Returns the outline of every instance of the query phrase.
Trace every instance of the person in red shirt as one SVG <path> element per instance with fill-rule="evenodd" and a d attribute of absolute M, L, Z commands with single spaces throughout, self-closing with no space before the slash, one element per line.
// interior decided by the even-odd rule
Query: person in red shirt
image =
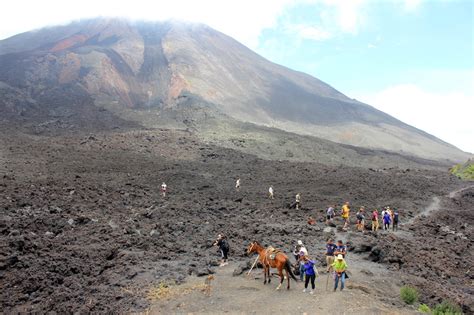
<path fill-rule="evenodd" d="M 378 217 L 378 213 L 377 209 L 374 209 L 373 213 L 372 211 L 372 216 L 371 220 L 372 224 L 372 231 L 378 231 L 379 225 Z"/>

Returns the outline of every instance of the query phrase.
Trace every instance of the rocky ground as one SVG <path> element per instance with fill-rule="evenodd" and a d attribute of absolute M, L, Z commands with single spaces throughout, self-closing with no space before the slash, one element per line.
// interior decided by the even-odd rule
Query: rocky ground
<path fill-rule="evenodd" d="M 354 209 L 363 205 L 368 209 L 390 205 L 400 209 L 402 223 L 406 222 L 399 233 L 362 234 L 350 232 L 343 235 L 360 253 L 360 261 L 387 271 L 387 277 L 399 277 L 398 282 L 414 284 L 422 290 L 422 301 L 429 302 L 450 298 L 462 304 L 466 312 L 472 311 L 472 217 L 473 189 L 465 190 L 448 198 L 448 193 L 469 185 L 442 171 L 391 168 L 378 170 L 311 163 L 262 160 L 254 156 L 204 143 L 190 133 L 164 130 L 116 131 L 40 136 L 2 128 L 0 140 L 0 280 L 1 286 L 0 301 L 3 312 L 116 312 L 143 311 L 154 307 L 148 292 L 161 283 L 192 283 L 195 276 L 216 272 L 218 256 L 212 243 L 218 233 L 227 233 L 231 244 L 232 270 L 240 263 L 249 261 L 244 252 L 246 245 L 254 240 L 289 251 L 297 239 L 303 239 L 312 251 L 322 251 L 327 235 L 322 219 L 326 205 L 350 200 Z M 297 211 L 288 207 L 297 192 L 302 194 L 303 209 Z M 432 211 L 427 217 L 417 215 L 434 202 L 437 196 L 441 211 Z M 165 180 L 170 191 L 166 199 L 159 196 L 159 186 Z M 275 187 L 275 200 L 265 199 L 269 185 Z M 242 179 L 242 191 L 233 190 L 236 176 Z M 361 283 L 370 288 L 371 281 L 357 274 Z M 316 225 L 306 225 L 309 215 L 319 220 Z M 391 298 L 382 308 L 400 305 Z M 242 297 L 254 295 L 254 289 L 243 290 Z"/>

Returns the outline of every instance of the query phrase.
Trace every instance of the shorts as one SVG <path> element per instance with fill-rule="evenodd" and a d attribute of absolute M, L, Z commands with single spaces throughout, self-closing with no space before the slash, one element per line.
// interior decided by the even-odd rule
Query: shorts
<path fill-rule="evenodd" d="M 331 220 L 333 217 L 333 215 L 328 214 L 327 216 L 327 220 Z"/>

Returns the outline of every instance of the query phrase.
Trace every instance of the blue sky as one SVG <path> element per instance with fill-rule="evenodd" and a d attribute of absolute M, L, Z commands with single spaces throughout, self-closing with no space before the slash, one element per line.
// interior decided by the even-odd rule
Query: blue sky
<path fill-rule="evenodd" d="M 466 151 L 474 152 L 474 57 L 473 20 L 474 0 L 231 0 L 153 0 L 120 0 L 108 1 L 84 0 L 78 1 L 56 0 L 18 0 L 5 2 L 0 13 L 0 39 L 43 26 L 63 24 L 75 19 L 103 16 L 114 16 L 146 20 L 178 19 L 204 23 L 236 39 L 268 59 L 293 69 L 308 73 L 328 83 L 346 95 L 367 103 Z"/>

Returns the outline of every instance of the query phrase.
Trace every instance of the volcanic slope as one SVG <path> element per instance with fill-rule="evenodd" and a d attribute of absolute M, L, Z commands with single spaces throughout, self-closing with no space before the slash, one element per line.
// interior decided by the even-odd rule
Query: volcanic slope
<path fill-rule="evenodd" d="M 144 23 L 102 18 L 76 22 L 69 25 L 47 28 L 25 33 L 0 41 L 0 110 L 10 115 L 27 117 L 40 113 L 50 118 L 67 117 L 86 110 L 77 109 L 92 102 L 121 117 L 132 111 L 149 110 L 148 117 L 156 116 L 164 108 L 172 108 L 183 94 L 206 102 L 207 106 L 239 121 L 252 123 L 366 148 L 387 150 L 434 160 L 464 162 L 470 155 L 422 131 L 416 129 L 370 106 L 349 98 L 318 79 L 269 62 L 233 39 L 204 25 L 175 22 Z"/>
<path fill-rule="evenodd" d="M 50 136 L 28 134 L 2 127 L 0 183 L 0 276 L 3 287 L 0 294 L 0 303 L 4 312 L 124 312 L 145 310 L 151 306 L 150 292 L 164 282 L 183 283 L 189 275 L 201 275 L 213 272 L 219 258 L 212 244 L 217 234 L 225 232 L 230 238 L 232 263 L 249 261 L 243 251 L 249 242 L 255 240 L 278 247 L 289 253 L 295 240 L 302 238 L 313 253 L 321 252 L 325 242 L 324 223 L 320 221 L 328 204 L 351 201 L 355 209 L 362 204 L 369 209 L 389 204 L 401 209 L 402 221 L 414 217 L 437 196 L 442 196 L 463 185 L 456 177 L 440 171 L 387 169 L 378 171 L 344 166 L 335 167 L 314 163 L 263 160 L 254 156 L 204 143 L 187 131 L 149 130 L 111 131 Z M 402 235 L 379 234 L 362 238 L 351 232 L 344 240 L 351 240 L 356 249 L 377 248 L 381 268 L 388 268 L 397 275 L 410 274 L 409 279 L 401 278 L 406 284 L 421 281 L 435 286 L 422 286 L 422 301 L 430 301 L 447 297 L 464 297 L 466 311 L 471 309 L 468 291 L 462 291 L 465 279 L 455 274 L 460 266 L 446 262 L 443 279 L 417 274 L 419 256 L 400 257 L 398 247 L 406 243 Z M 436 241 L 437 251 L 423 250 L 424 257 L 431 260 L 445 255 L 461 261 L 463 244 L 449 239 Z M 433 219 L 420 217 L 422 229 L 407 230 L 408 226 L 401 230 L 416 235 L 410 241 L 412 248 L 424 248 L 426 239 L 438 226 L 428 222 Z M 451 211 L 464 207 L 454 201 L 445 203 L 443 222 L 452 222 Z M 472 217 L 466 216 L 468 226 L 449 226 L 467 237 L 472 238 Z M 288 209 L 298 191 L 302 194 L 303 209 L 299 211 Z M 169 196 L 161 199 L 158 189 L 163 180 L 169 185 Z M 270 184 L 274 186 L 276 199 L 268 200 L 265 195 Z M 242 191 L 233 190 L 236 176 L 242 178 Z M 316 226 L 306 225 L 309 215 L 319 220 Z M 466 194 L 459 202 L 472 204 L 472 196 Z M 461 267 L 472 270 L 472 260 L 466 260 Z M 437 266 L 430 264 L 424 270 L 438 272 Z M 391 286 L 390 292 L 381 292 L 380 296 L 396 295 Z M 453 253 L 453 244 L 461 247 Z M 393 241 L 388 244 L 382 242 L 389 238 Z M 442 288 L 438 282 L 448 284 Z M 394 298 L 385 301 L 390 305 Z"/>

